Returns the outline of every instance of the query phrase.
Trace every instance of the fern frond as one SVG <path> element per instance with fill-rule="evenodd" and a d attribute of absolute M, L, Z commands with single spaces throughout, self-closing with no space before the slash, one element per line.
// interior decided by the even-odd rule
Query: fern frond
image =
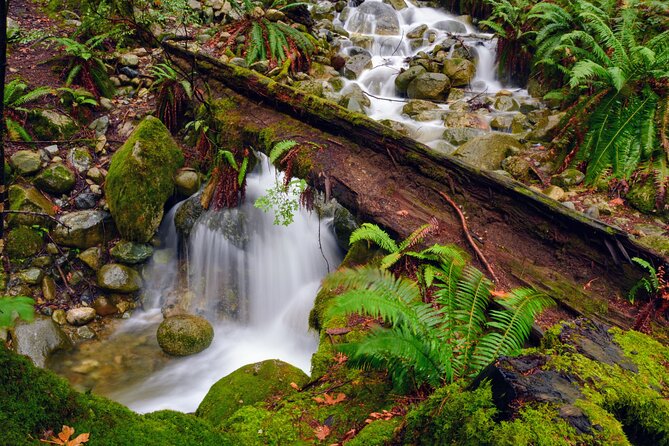
<path fill-rule="evenodd" d="M 360 228 L 356 229 L 351 235 L 349 243 L 351 245 L 358 241 L 362 240 L 374 243 L 382 249 L 391 253 L 399 251 L 399 248 L 394 240 L 384 231 L 377 225 L 369 223 L 363 223 Z"/>
<path fill-rule="evenodd" d="M 280 158 L 291 149 L 298 145 L 298 142 L 291 140 L 282 140 L 274 145 L 269 155 L 270 161 L 272 164 L 276 163 L 279 158 Z"/>

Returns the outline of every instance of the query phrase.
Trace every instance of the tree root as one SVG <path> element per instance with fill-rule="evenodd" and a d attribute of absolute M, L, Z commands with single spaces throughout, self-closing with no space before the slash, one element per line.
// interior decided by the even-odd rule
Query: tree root
<path fill-rule="evenodd" d="M 499 280 L 490 264 L 485 257 L 472 238 L 468 229 L 464 215 L 460 209 L 454 201 L 447 195 L 443 192 L 439 191 L 436 191 L 439 195 L 453 207 L 458 215 L 466 238 L 468 242 L 480 260 L 484 265 L 486 269 L 495 283 L 499 284 Z"/>

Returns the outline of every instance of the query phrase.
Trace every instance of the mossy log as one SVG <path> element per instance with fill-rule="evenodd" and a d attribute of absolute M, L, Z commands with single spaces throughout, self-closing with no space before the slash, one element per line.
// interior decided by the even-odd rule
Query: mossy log
<path fill-rule="evenodd" d="M 233 135 L 229 139 L 267 152 L 279 140 L 292 139 L 305 143 L 292 173 L 308 179 L 309 183 L 333 197 L 353 212 L 359 220 L 376 222 L 398 237 L 405 237 L 420 225 L 436 217 L 441 227 L 431 241 L 454 242 L 466 247 L 461 225 L 453 210 L 439 195 L 439 190 L 452 197 L 466 214 L 470 230 L 500 278 L 499 289 L 520 285 L 532 285 L 545 290 L 562 303 L 567 314 L 583 314 L 611 324 L 627 328 L 632 327 L 638 310 L 626 303 L 626 293 L 643 273 L 628 260 L 637 255 L 658 266 L 667 262 L 667 258 L 640 245 L 625 232 L 571 210 L 515 181 L 490 172 L 479 170 L 454 158 L 437 153 L 424 145 L 360 114 L 353 113 L 330 101 L 304 93 L 247 69 L 224 63 L 173 44 L 166 44 L 165 49 L 184 69 L 195 72 L 210 85 L 217 96 L 227 97 L 228 109 L 221 117 Z M 657 336 L 664 339 L 666 327 L 658 327 Z"/>

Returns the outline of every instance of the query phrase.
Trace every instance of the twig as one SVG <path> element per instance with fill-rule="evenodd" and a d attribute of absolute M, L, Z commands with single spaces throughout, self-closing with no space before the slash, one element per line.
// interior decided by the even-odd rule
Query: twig
<path fill-rule="evenodd" d="M 458 215 L 460 219 L 463 230 L 466 238 L 470 245 L 486 268 L 495 283 L 499 283 L 499 280 L 491 266 L 481 251 L 475 243 L 470 234 L 468 229 L 464 215 L 460 209 L 457 205 L 449 196 L 444 193 L 440 191 L 435 191 L 454 208 Z"/>
<path fill-rule="evenodd" d="M 30 215 L 34 216 L 45 217 L 67 228 L 67 229 L 71 229 L 70 226 L 62 222 L 56 218 L 45 213 L 27 211 L 9 210 L 5 210 L 0 212 L 0 213 L 5 214 L 13 214 Z"/>

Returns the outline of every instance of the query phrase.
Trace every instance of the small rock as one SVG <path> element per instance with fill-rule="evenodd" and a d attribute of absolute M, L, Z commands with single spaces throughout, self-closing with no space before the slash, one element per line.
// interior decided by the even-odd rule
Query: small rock
<path fill-rule="evenodd" d="M 39 171 L 42 162 L 38 152 L 27 150 L 20 150 L 13 154 L 10 159 L 10 166 L 20 175 L 28 175 Z"/>
<path fill-rule="evenodd" d="M 107 316 L 115 314 L 118 312 L 118 308 L 107 298 L 103 296 L 96 299 L 92 304 L 92 308 L 94 308 L 96 312 L 99 316 Z"/>
<path fill-rule="evenodd" d="M 419 75 L 410 82 L 407 88 L 407 96 L 412 99 L 445 100 L 448 96 L 451 87 L 450 80 L 446 75 L 439 73 L 431 73 L 427 72 Z"/>
<path fill-rule="evenodd" d="M 553 185 L 543 190 L 543 193 L 553 200 L 559 201 L 563 200 L 565 196 L 565 192 L 562 188 L 558 186 Z"/>
<path fill-rule="evenodd" d="M 95 271 L 99 270 L 101 265 L 101 261 L 102 251 L 100 247 L 92 247 L 80 253 L 79 253 L 78 257 L 82 262 Z"/>
<path fill-rule="evenodd" d="M 81 326 L 83 327 L 78 327 L 76 331 L 78 337 L 79 337 L 83 339 L 91 339 L 95 338 L 96 334 L 95 333 L 92 329 L 87 326 Z"/>
<path fill-rule="evenodd" d="M 87 149 L 80 147 L 71 149 L 68 154 L 68 160 L 77 171 L 77 172 L 82 173 L 88 170 L 92 165 L 93 161 L 92 157 Z"/>
<path fill-rule="evenodd" d="M 119 71 L 120 73 L 119 78 L 127 83 L 127 80 L 133 81 L 137 80 L 137 81 L 141 82 L 141 80 L 137 79 L 139 75 L 138 71 L 129 67 L 122 67 Z M 132 84 L 137 86 L 140 84 Z"/>
<path fill-rule="evenodd" d="M 100 106 L 109 111 L 110 110 L 114 108 L 113 103 L 110 99 L 105 97 L 101 97 L 99 100 L 99 102 Z"/>
<path fill-rule="evenodd" d="M 576 209 L 575 205 L 573 202 L 569 201 L 566 201 L 562 203 L 565 207 L 573 211 L 577 210 Z"/>
<path fill-rule="evenodd" d="M 207 320 L 201 317 L 192 315 L 181 314 L 166 318 L 160 325 L 157 332 L 157 339 L 160 346 L 166 353 L 176 356 L 185 356 L 201 352 L 207 348 L 212 342 L 214 335 L 213 327 Z"/>
<path fill-rule="evenodd" d="M 563 172 L 551 178 L 551 184 L 567 189 L 573 186 L 581 184 L 585 178 L 585 175 L 580 171 L 576 169 L 570 168 L 563 171 Z"/>
<path fill-rule="evenodd" d="M 94 309 L 90 307 L 80 307 L 68 310 L 66 314 L 66 320 L 70 325 L 79 326 L 86 325 L 96 318 L 96 313 Z"/>
<path fill-rule="evenodd" d="M 124 66 L 125 67 L 129 67 L 134 68 L 139 66 L 139 57 L 135 54 L 130 53 L 126 53 L 121 56 L 119 60 L 120 65 Z"/>
<path fill-rule="evenodd" d="M 59 195 L 64 194 L 70 191 L 75 187 L 76 179 L 74 172 L 64 165 L 59 163 L 56 163 L 49 166 L 36 177 L 34 183 L 39 189 L 55 195 Z"/>
<path fill-rule="evenodd" d="M 31 285 L 40 285 L 44 277 L 44 273 L 41 269 L 37 268 L 29 268 L 18 273 L 18 278 L 24 283 Z"/>
<path fill-rule="evenodd" d="M 42 292 L 43 298 L 47 301 L 51 301 L 55 300 L 56 296 L 56 286 L 55 282 L 52 278 L 48 276 L 44 276 L 42 280 Z"/>
<path fill-rule="evenodd" d="M 89 129 L 95 130 L 96 137 L 102 136 L 106 134 L 110 124 L 110 120 L 108 114 L 98 118 L 93 121 L 89 124 Z"/>
<path fill-rule="evenodd" d="M 98 199 L 98 195 L 91 193 L 81 193 L 75 197 L 74 203 L 76 208 L 80 210 L 92 209 L 97 205 Z"/>
<path fill-rule="evenodd" d="M 197 172 L 193 169 L 187 168 L 178 170 L 175 179 L 175 183 L 179 194 L 186 197 L 189 197 L 197 193 L 201 185 L 200 181 L 200 177 Z"/>
<path fill-rule="evenodd" d="M 600 215 L 600 211 L 598 206 L 594 205 L 588 208 L 585 213 L 588 216 L 594 219 L 599 219 Z"/>
<path fill-rule="evenodd" d="M 61 309 L 58 309 L 53 312 L 51 317 L 54 322 L 61 326 L 66 324 L 67 322 L 66 315 L 65 311 Z"/>
<path fill-rule="evenodd" d="M 52 157 L 59 154 L 59 149 L 57 145 L 50 145 L 44 148 L 44 150 Z"/>
<path fill-rule="evenodd" d="M 85 374 L 89 373 L 100 367 L 100 362 L 96 360 L 92 359 L 84 359 L 80 364 L 70 369 L 76 373 Z M 87 339 L 94 337 L 94 335 L 89 338 L 81 335 L 78 330 L 77 332 L 80 337 Z M 86 326 L 81 328 L 87 328 Z"/>
<path fill-rule="evenodd" d="M 117 243 L 110 251 L 111 256 L 118 261 L 125 264 L 135 264 L 142 263 L 149 259 L 153 254 L 153 248 L 147 244 L 143 244 L 122 240 Z"/>
<path fill-rule="evenodd" d="M 103 183 L 104 181 L 104 175 L 102 171 L 102 170 L 97 167 L 92 167 L 87 171 L 86 176 L 98 185 Z"/>

